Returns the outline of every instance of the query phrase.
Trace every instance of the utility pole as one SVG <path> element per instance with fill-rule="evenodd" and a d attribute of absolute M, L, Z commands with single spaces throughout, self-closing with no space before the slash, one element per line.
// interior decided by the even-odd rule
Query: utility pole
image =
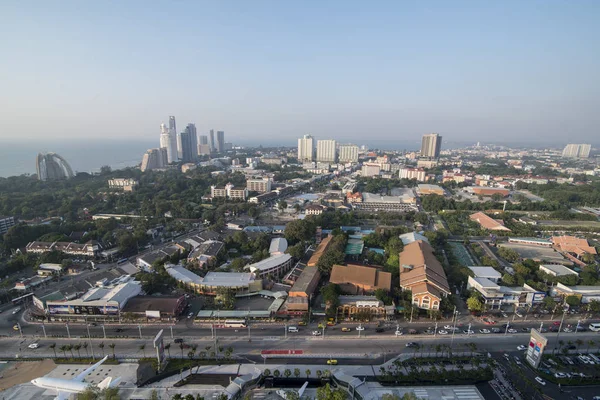
<path fill-rule="evenodd" d="M 172 340 L 174 338 L 173 333 L 173 328 L 171 324 L 170 328 L 171 338 Z"/>
<path fill-rule="evenodd" d="M 142 337 L 141 324 L 138 324 L 139 334 L 139 338 L 142 339 Z"/>
<path fill-rule="evenodd" d="M 287 339 L 287 323 L 285 323 L 284 326 L 284 338 Z"/>
<path fill-rule="evenodd" d="M 45 331 L 45 326 L 42 322 L 42 328 L 44 333 L 44 337 L 47 338 L 46 329 Z"/>
<path fill-rule="evenodd" d="M 89 327 L 89 323 L 88 325 L 87 320 L 86 318 L 86 325 L 88 336 L 88 338 L 92 354 L 92 357 L 94 361 L 95 359 L 94 351 L 92 343 L 91 338 Z"/>
<path fill-rule="evenodd" d="M 410 323 L 412 323 L 413 317 L 414 306 L 413 306 L 411 302 L 411 310 Z"/>
<path fill-rule="evenodd" d="M 325 339 L 325 331 L 326 325 L 323 325 L 323 339 Z"/>
<path fill-rule="evenodd" d="M 108 338 L 106 336 L 106 334 L 105 325 L 103 324 L 102 325 L 104 339 Z"/>
<path fill-rule="evenodd" d="M 23 335 L 20 323 L 17 322 L 18 329 L 19 329 L 20 336 L 22 339 Z"/>
<path fill-rule="evenodd" d="M 65 325 L 67 332 L 69 340 L 70 338 L 71 340 L 71 337 L 68 324 L 67 322 Z"/>
<path fill-rule="evenodd" d="M 434 337 L 435 337 L 437 336 L 438 324 L 436 321 L 435 326 Z"/>

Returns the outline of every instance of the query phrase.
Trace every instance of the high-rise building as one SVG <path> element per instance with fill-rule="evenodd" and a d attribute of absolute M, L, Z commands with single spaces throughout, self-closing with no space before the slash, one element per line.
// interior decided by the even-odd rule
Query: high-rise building
<path fill-rule="evenodd" d="M 247 184 L 246 188 L 250 191 L 255 191 L 259 193 L 266 193 L 271 192 L 272 186 L 272 179 L 268 177 L 261 178 L 257 178 L 247 179 L 246 184 Z"/>
<path fill-rule="evenodd" d="M 569 158 L 589 158 L 591 150 L 591 144 L 569 144 L 563 149 L 562 157 Z"/>
<path fill-rule="evenodd" d="M 160 148 L 164 148 L 166 151 L 168 159 L 168 163 L 177 162 L 179 158 L 177 152 L 177 136 L 171 128 L 167 128 L 163 122 L 160 126 L 161 131 L 160 138 Z M 173 119 L 173 125 L 175 123 Z"/>
<path fill-rule="evenodd" d="M 222 153 L 225 152 L 225 146 L 224 131 L 217 131 L 217 144 L 216 149 L 218 153 Z"/>
<path fill-rule="evenodd" d="M 199 144 L 198 149 L 199 155 L 209 155 L 211 154 L 211 150 L 209 145 L 207 144 Z"/>
<path fill-rule="evenodd" d="M 181 143 L 182 154 L 181 158 L 184 163 L 194 162 L 196 158 L 195 156 L 193 142 L 192 137 L 192 133 L 186 127 L 186 130 L 178 135 Z M 197 150 L 197 145 L 196 148 Z"/>
<path fill-rule="evenodd" d="M 44 181 L 66 179 L 70 178 L 74 176 L 72 169 L 66 160 L 61 156 L 55 153 L 39 153 L 36 158 L 36 168 L 38 179 Z"/>
<path fill-rule="evenodd" d="M 336 161 L 336 140 L 317 140 L 317 162 L 327 162 L 332 163 Z"/>
<path fill-rule="evenodd" d="M 313 161 L 314 159 L 314 138 L 310 135 L 304 135 L 303 138 L 298 138 L 298 162 Z"/>
<path fill-rule="evenodd" d="M 442 138 L 439 134 L 433 133 L 429 134 L 423 135 L 422 141 L 421 154 L 420 152 L 421 157 L 434 158 L 438 158 L 440 153 Z"/>
<path fill-rule="evenodd" d="M 212 152 L 216 152 L 216 146 L 214 134 L 214 130 L 211 129 L 209 133 L 209 144 L 211 151 Z"/>
<path fill-rule="evenodd" d="M 15 218 L 12 216 L 0 216 L 0 235 L 7 233 L 10 228 L 15 225 Z"/>
<path fill-rule="evenodd" d="M 176 155 L 177 159 L 169 162 L 175 162 L 182 158 L 182 154 L 181 143 L 179 135 L 177 134 L 176 121 L 175 116 L 169 116 L 169 132 L 171 136 L 175 139 L 176 145 Z"/>
<path fill-rule="evenodd" d="M 208 145 L 208 136 L 204 135 L 200 135 L 202 136 L 199 136 L 199 145 Z"/>
<path fill-rule="evenodd" d="M 198 152 L 198 139 L 197 132 L 195 124 L 191 123 L 189 123 L 186 127 L 186 131 L 190 132 L 191 137 L 193 160 L 194 161 L 196 160 L 199 153 Z"/>
<path fill-rule="evenodd" d="M 344 163 L 349 162 L 353 163 L 358 162 L 358 155 L 359 149 L 357 145 L 346 144 L 339 146 L 339 154 L 338 158 L 340 163 Z"/>
<path fill-rule="evenodd" d="M 168 156 L 166 148 L 157 148 L 153 149 L 150 149 L 144 154 L 141 165 L 141 171 L 144 172 L 148 170 L 159 169 L 165 168 L 168 164 Z"/>

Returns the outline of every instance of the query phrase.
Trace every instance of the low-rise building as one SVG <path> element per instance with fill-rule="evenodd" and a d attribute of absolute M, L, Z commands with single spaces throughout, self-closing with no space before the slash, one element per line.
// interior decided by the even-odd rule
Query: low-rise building
<path fill-rule="evenodd" d="M 424 182 L 426 178 L 426 171 L 422 168 L 413 168 L 405 167 L 399 169 L 399 178 L 402 179 L 414 179 L 418 181 L 419 182 Z"/>
<path fill-rule="evenodd" d="M 592 301 L 600 301 L 600 286 L 587 286 L 581 285 L 571 286 L 567 286 L 561 283 L 557 283 L 556 285 L 551 288 L 550 295 L 553 297 L 559 297 L 563 299 L 567 297 L 573 296 L 577 297 L 581 299 L 581 303 L 586 304 Z"/>
<path fill-rule="evenodd" d="M 506 197 L 510 194 L 510 190 L 502 188 L 495 188 L 478 186 L 468 188 L 469 192 L 470 190 L 474 195 L 479 196 L 492 196 L 496 194 L 503 196 L 501 197 Z"/>
<path fill-rule="evenodd" d="M 197 261 L 200 267 L 214 266 L 218 257 L 219 253 L 224 249 L 224 243 L 220 241 L 214 240 L 207 240 L 191 251 L 188 257 L 189 261 Z"/>
<path fill-rule="evenodd" d="M 429 243 L 428 239 L 425 236 L 415 232 L 410 232 L 403 234 L 399 235 L 400 240 L 403 242 L 403 245 L 407 245 L 411 243 L 420 240 Z"/>
<path fill-rule="evenodd" d="M 122 310 L 122 313 L 134 315 L 140 318 L 145 318 L 152 321 L 172 321 L 182 314 L 186 307 L 187 303 L 185 296 L 172 297 L 164 296 L 137 296 L 130 299 Z"/>
<path fill-rule="evenodd" d="M 370 193 L 363 193 L 363 201 L 360 203 L 354 203 L 352 208 L 359 210 L 370 211 L 374 212 L 381 211 L 400 212 L 417 211 L 418 209 L 412 199 L 406 199 L 401 196 L 383 196 Z"/>
<path fill-rule="evenodd" d="M 386 307 L 383 302 L 379 300 L 374 296 L 343 296 L 339 296 L 339 304 L 337 310 L 338 319 L 348 320 L 357 319 L 361 319 L 359 320 L 374 318 L 385 317 L 389 309 L 393 315 L 394 306 Z"/>
<path fill-rule="evenodd" d="M 470 266 L 468 267 L 473 273 L 475 278 L 484 278 L 489 280 L 495 283 L 497 283 L 501 280 L 502 274 L 492 267 L 486 266 Z"/>
<path fill-rule="evenodd" d="M 417 193 L 422 196 L 425 195 L 429 195 L 433 194 L 443 196 L 445 192 L 443 188 L 437 185 L 431 184 L 419 184 L 417 188 Z"/>
<path fill-rule="evenodd" d="M 215 186 L 211 186 L 211 198 L 227 198 L 235 200 L 246 200 L 248 195 L 248 190 L 245 188 L 236 188 L 233 184 L 229 183 L 222 188 L 220 188 Z"/>
<path fill-rule="evenodd" d="M 115 178 L 108 180 L 109 189 L 121 190 L 126 192 L 130 192 L 134 190 L 138 185 L 138 181 L 132 178 Z"/>
<path fill-rule="evenodd" d="M 282 237 L 272 238 L 269 249 L 269 252 L 271 256 L 275 255 L 284 254 L 288 247 L 288 243 L 286 239 L 287 238 Z"/>
<path fill-rule="evenodd" d="M 178 246 L 174 245 L 166 246 L 164 248 L 153 251 L 142 256 L 137 257 L 136 262 L 137 267 L 148 272 L 155 270 L 153 264 L 158 261 L 161 261 L 167 257 L 169 257 L 181 250 Z"/>
<path fill-rule="evenodd" d="M 212 295 L 216 295 L 219 290 L 224 289 L 230 290 L 238 294 L 259 292 L 262 288 L 262 279 L 255 279 L 254 274 L 250 273 L 224 272 L 209 272 L 203 277 L 196 274 L 181 266 L 168 264 L 165 267 L 168 274 L 187 288 L 199 294 Z"/>
<path fill-rule="evenodd" d="M 508 240 L 509 243 L 512 243 L 526 245 L 533 245 L 547 247 L 552 247 L 552 243 L 550 240 L 546 239 L 539 238 L 519 237 L 510 237 Z"/>
<path fill-rule="evenodd" d="M 379 176 L 381 169 L 381 165 L 376 163 L 370 163 L 366 162 L 368 163 L 363 163 L 363 165 L 361 171 L 361 175 L 364 177 L 372 177 Z"/>
<path fill-rule="evenodd" d="M 539 266 L 539 270 L 547 274 L 555 277 L 562 276 L 573 275 L 578 276 L 579 274 L 575 271 L 565 266 L 558 264 L 543 264 Z"/>
<path fill-rule="evenodd" d="M 46 276 L 55 275 L 62 273 L 64 267 L 60 264 L 52 263 L 41 263 L 38 267 L 38 275 Z"/>
<path fill-rule="evenodd" d="M 319 260 L 324 253 L 328 248 L 333 238 L 333 235 L 329 235 L 321 241 L 317 247 L 317 248 L 310 258 L 307 264 L 308 267 L 316 267 Z"/>
<path fill-rule="evenodd" d="M 589 245 L 587 239 L 574 237 L 575 236 L 552 236 L 552 241 L 554 248 L 561 252 L 573 254 L 579 258 L 580 257 L 587 253 L 589 254 L 596 255 L 597 253 L 595 247 Z"/>
<path fill-rule="evenodd" d="M 324 207 L 320 205 L 316 204 L 311 204 L 305 208 L 305 211 L 306 215 L 319 215 L 323 213 L 324 211 Z"/>
<path fill-rule="evenodd" d="M 277 277 L 281 277 L 285 273 L 291 269 L 293 260 L 289 254 L 280 253 L 267 258 L 256 263 L 250 264 L 244 267 L 244 269 L 249 271 L 259 278 L 264 278 L 268 276 Z"/>
<path fill-rule="evenodd" d="M 95 257 L 99 252 L 101 250 L 98 242 L 91 240 L 83 244 L 81 244 L 70 242 L 44 242 L 36 241 L 28 243 L 25 250 L 30 253 L 35 253 L 39 254 L 54 251 L 59 251 L 67 254 L 79 256 Z"/>
<path fill-rule="evenodd" d="M 339 285 L 343 293 L 354 295 L 362 295 L 373 292 L 378 289 L 382 289 L 389 292 L 391 289 L 391 273 L 382 271 L 376 268 L 366 266 L 354 265 L 334 265 L 331 271 L 330 282 Z"/>
<path fill-rule="evenodd" d="M 491 309 L 500 309 L 501 305 L 524 306 L 531 306 L 542 302 L 546 295 L 544 291 L 539 291 L 526 284 L 521 287 L 512 287 L 502 286 L 486 278 L 468 277 L 467 288 L 475 290 L 480 294 L 485 305 Z"/>
<path fill-rule="evenodd" d="M 362 202 L 362 194 L 359 192 L 354 193 L 350 192 L 349 191 L 346 195 L 346 199 L 349 204 L 360 203 Z"/>
<path fill-rule="evenodd" d="M 314 267 L 306 267 L 294 283 L 292 287 L 289 292 L 289 297 L 297 297 L 310 298 L 314 293 L 318 285 L 321 275 L 318 269 Z"/>
<path fill-rule="evenodd" d="M 482 212 L 476 212 L 478 213 L 471 214 L 470 217 L 471 220 L 477 222 L 483 228 L 488 230 L 497 231 L 510 231 L 510 229 L 505 226 L 503 221 L 501 220 L 494 219 L 490 217 Z"/>
<path fill-rule="evenodd" d="M 268 177 L 262 178 L 254 178 L 246 180 L 246 187 L 248 191 L 254 191 L 260 193 L 266 193 L 271 192 L 272 183 L 272 179 Z"/>

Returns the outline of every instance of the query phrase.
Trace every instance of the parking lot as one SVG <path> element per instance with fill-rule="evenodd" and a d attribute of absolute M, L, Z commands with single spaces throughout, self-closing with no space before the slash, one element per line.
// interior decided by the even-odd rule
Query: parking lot
<path fill-rule="evenodd" d="M 551 248 L 540 246 L 531 245 L 531 246 L 512 243 L 502 243 L 501 246 L 515 250 L 523 259 L 532 259 L 536 261 L 540 261 L 544 260 L 549 262 L 558 263 L 562 263 L 566 261 L 562 255 Z"/>

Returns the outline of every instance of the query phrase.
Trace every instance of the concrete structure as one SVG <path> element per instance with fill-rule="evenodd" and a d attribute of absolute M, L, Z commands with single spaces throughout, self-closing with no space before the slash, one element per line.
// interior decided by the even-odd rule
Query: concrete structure
<path fill-rule="evenodd" d="M 434 158 L 438 158 L 440 153 L 441 148 L 442 136 L 436 133 L 423 135 L 422 139 L 422 143 L 420 155 L 421 157 Z"/>
<path fill-rule="evenodd" d="M 589 158 L 590 153 L 591 149 L 591 144 L 568 144 L 564 149 L 562 153 L 562 157 L 567 158 Z"/>
<path fill-rule="evenodd" d="M 72 178 L 74 175 L 73 171 L 67 161 L 61 156 L 55 153 L 39 153 L 36 158 L 36 168 L 38 180 L 44 181 L 48 181 Z"/>
<path fill-rule="evenodd" d="M 550 240 L 538 238 L 518 237 L 510 237 L 508 240 L 509 243 L 513 243 L 522 245 L 539 246 L 548 247 L 552 247 L 552 241 Z"/>
<path fill-rule="evenodd" d="M 343 293 L 354 295 L 362 295 L 373 292 L 378 289 L 382 289 L 389 292 L 391 289 L 391 273 L 382 271 L 376 268 L 358 265 L 334 265 L 331 271 L 330 282 L 339 285 Z"/>
<path fill-rule="evenodd" d="M 495 231 L 510 231 L 510 229 L 504 226 L 504 222 L 501 220 L 497 220 L 492 218 L 488 216 L 482 212 L 476 212 L 478 213 L 471 214 L 470 217 L 471 220 L 477 222 L 484 229 Z"/>
<path fill-rule="evenodd" d="M 66 301 L 46 301 L 46 307 L 50 320 L 61 320 L 73 318 L 82 320 L 84 316 L 95 317 L 111 317 L 114 319 L 118 319 L 122 310 L 130 299 L 140 294 L 142 290 L 140 282 L 130 281 L 111 287 L 100 287 L 92 288 L 80 298 Z"/>
<path fill-rule="evenodd" d="M 272 238 L 270 245 L 269 252 L 271 256 L 275 255 L 284 254 L 288 247 L 288 243 L 286 239 L 283 237 Z"/>
<path fill-rule="evenodd" d="M 108 180 L 109 189 L 116 189 L 124 191 L 129 192 L 133 191 L 138 184 L 138 181 L 132 178 L 115 178 Z"/>
<path fill-rule="evenodd" d="M 402 241 L 405 246 L 411 243 L 419 240 L 424 242 L 429 243 L 428 239 L 425 236 L 415 232 L 411 232 L 400 235 L 399 236 L 400 240 Z"/>
<path fill-rule="evenodd" d="M 211 186 L 211 198 L 223 197 L 236 200 L 241 200 L 246 201 L 248 194 L 248 188 L 236 188 L 233 184 L 229 183 L 223 188 L 219 188 L 215 186 Z"/>
<path fill-rule="evenodd" d="M 477 186 L 473 186 L 466 189 L 477 196 L 490 197 L 497 194 L 503 197 L 507 197 L 510 193 L 510 189 L 500 188 L 496 188 Z"/>
<path fill-rule="evenodd" d="M 316 251 L 313 253 L 309 260 L 307 264 L 308 267 L 316 267 L 321 257 L 329 247 L 333 237 L 332 235 L 329 235 L 321 241 L 317 247 Z"/>
<path fill-rule="evenodd" d="M 428 243 L 419 240 L 405 246 L 399 257 L 400 279 L 400 287 L 404 290 L 411 290 L 412 294 L 412 303 L 418 307 L 424 309 L 428 309 L 439 310 L 442 298 L 451 293 L 444 269 L 433 253 L 433 249 Z"/>
<path fill-rule="evenodd" d="M 59 251 L 66 254 L 82 256 L 93 257 L 101 250 L 98 242 L 90 240 L 84 244 L 80 244 L 72 242 L 42 242 L 36 241 L 28 243 L 25 250 L 29 253 L 35 253 L 39 254 L 54 251 Z"/>
<path fill-rule="evenodd" d="M 63 267 L 61 264 L 51 263 L 41 263 L 38 267 L 38 275 L 47 276 L 52 275 L 59 274 L 63 271 Z"/>
<path fill-rule="evenodd" d="M 586 304 L 594 300 L 596 301 L 600 301 L 600 286 L 567 286 L 561 283 L 557 283 L 556 285 L 551 288 L 550 295 L 553 297 L 559 297 L 563 299 L 570 296 L 574 296 L 581 299 L 581 303 Z"/>
<path fill-rule="evenodd" d="M 222 272 L 209 272 L 203 277 L 196 274 L 179 265 L 166 264 L 166 272 L 176 280 L 194 292 L 207 295 L 216 295 L 219 290 L 224 289 L 230 290 L 238 294 L 259 292 L 262 288 L 262 280 L 256 280 L 254 274 L 250 273 Z"/>
<path fill-rule="evenodd" d="M 394 211 L 398 212 L 417 211 L 416 202 L 416 198 L 405 193 L 401 196 L 382 196 L 370 193 L 363 193 L 363 199 L 361 203 L 353 203 L 353 208 L 366 211 Z"/>
<path fill-rule="evenodd" d="M 345 319 L 352 319 L 356 317 L 360 319 L 364 319 L 368 315 L 375 318 L 380 317 L 385 317 L 387 308 L 382 301 L 378 300 L 375 296 L 349 296 L 343 295 L 339 297 L 339 304 L 337 311 L 338 318 Z M 394 309 L 392 305 L 389 309 L 393 316 Z"/>
<path fill-rule="evenodd" d="M 137 257 L 136 262 L 138 268 L 145 270 L 143 271 L 152 272 L 154 269 L 153 264 L 158 261 L 162 261 L 167 257 L 169 257 L 181 250 L 176 245 L 171 245 L 158 250 L 153 251 L 142 256 Z"/>
<path fill-rule="evenodd" d="M 573 275 L 578 276 L 579 274 L 575 271 L 565 266 L 558 264 L 543 264 L 539 266 L 539 270 L 547 274 L 555 277 L 560 276 L 564 276 Z"/>
<path fill-rule="evenodd" d="M 174 297 L 160 296 L 137 296 L 130 299 L 122 310 L 122 312 L 135 315 L 139 317 L 144 317 L 149 320 L 158 321 L 170 321 L 175 319 L 183 313 L 187 304 L 185 296 Z"/>
<path fill-rule="evenodd" d="M 216 240 L 207 240 L 193 249 L 188 256 L 188 260 L 197 262 L 200 268 L 214 266 L 217 260 L 218 255 L 222 251 L 224 247 L 224 243 L 220 241 Z"/>
<path fill-rule="evenodd" d="M 379 176 L 380 174 L 381 169 L 381 165 L 376 163 L 366 162 L 367 163 L 363 163 L 361 170 L 361 175 L 364 177 L 370 177 Z"/>
<path fill-rule="evenodd" d="M 15 218 L 12 216 L 0 216 L 0 235 L 7 233 L 10 228 L 15 225 Z"/>
<path fill-rule="evenodd" d="M 298 162 L 310 161 L 314 161 L 314 138 L 310 135 L 304 135 L 303 138 L 298 138 Z"/>
<path fill-rule="evenodd" d="M 217 131 L 216 149 L 217 153 L 221 153 L 225 152 L 225 146 L 224 131 Z"/>
<path fill-rule="evenodd" d="M 357 145 L 349 144 L 339 145 L 339 154 L 338 158 L 340 163 L 357 163 L 359 158 L 358 153 L 359 155 L 359 149 Z"/>
<path fill-rule="evenodd" d="M 331 139 L 327 140 L 317 140 L 317 162 L 333 163 L 336 162 L 336 141 Z"/>
<path fill-rule="evenodd" d="M 244 269 L 249 271 L 259 278 L 264 278 L 268 276 L 277 277 L 281 277 L 285 273 L 291 269 L 293 260 L 289 254 L 277 254 L 255 263 L 245 266 Z"/>
<path fill-rule="evenodd" d="M 424 195 L 428 195 L 433 194 L 443 196 L 445 192 L 443 188 L 437 185 L 431 184 L 419 184 L 417 188 L 417 193 L 422 196 Z"/>
<path fill-rule="evenodd" d="M 199 144 L 198 147 L 198 151 L 199 155 L 210 155 L 211 153 L 210 145 L 206 144 Z"/>
<path fill-rule="evenodd" d="M 254 178 L 246 180 L 246 187 L 248 191 L 255 191 L 259 193 L 266 193 L 271 192 L 272 188 L 272 182 L 273 184 L 272 178 L 268 177 L 261 178 Z"/>
<path fill-rule="evenodd" d="M 169 162 L 168 157 L 167 149 L 163 148 L 157 148 L 153 149 L 149 149 L 143 156 L 140 169 L 143 172 L 150 170 L 162 169 L 166 168 Z"/>
<path fill-rule="evenodd" d="M 468 277 L 467 288 L 475 290 L 481 294 L 484 303 L 491 309 L 499 309 L 502 305 L 523 306 L 530 306 L 542 302 L 546 295 L 544 291 L 539 291 L 526 284 L 521 287 L 513 287 L 501 286 L 494 282 L 486 278 Z"/>
<path fill-rule="evenodd" d="M 324 211 L 324 207 L 320 205 L 316 204 L 311 204 L 305 208 L 305 214 L 308 215 L 319 215 L 323 213 Z"/>
<path fill-rule="evenodd" d="M 426 179 L 426 172 L 424 169 L 420 168 L 411 168 L 405 167 L 399 169 L 399 178 L 404 179 L 414 179 L 420 182 L 424 182 Z"/>
<path fill-rule="evenodd" d="M 178 141 L 181 145 L 181 153 L 180 160 L 185 163 L 193 162 L 196 160 L 197 144 L 195 149 L 194 147 L 194 143 L 191 131 L 186 128 L 186 130 L 178 134 Z"/>
<path fill-rule="evenodd" d="M 474 274 L 474 278 L 484 278 L 489 280 L 497 284 L 502 278 L 502 274 L 492 267 L 484 266 L 470 266 L 468 267 Z"/>

